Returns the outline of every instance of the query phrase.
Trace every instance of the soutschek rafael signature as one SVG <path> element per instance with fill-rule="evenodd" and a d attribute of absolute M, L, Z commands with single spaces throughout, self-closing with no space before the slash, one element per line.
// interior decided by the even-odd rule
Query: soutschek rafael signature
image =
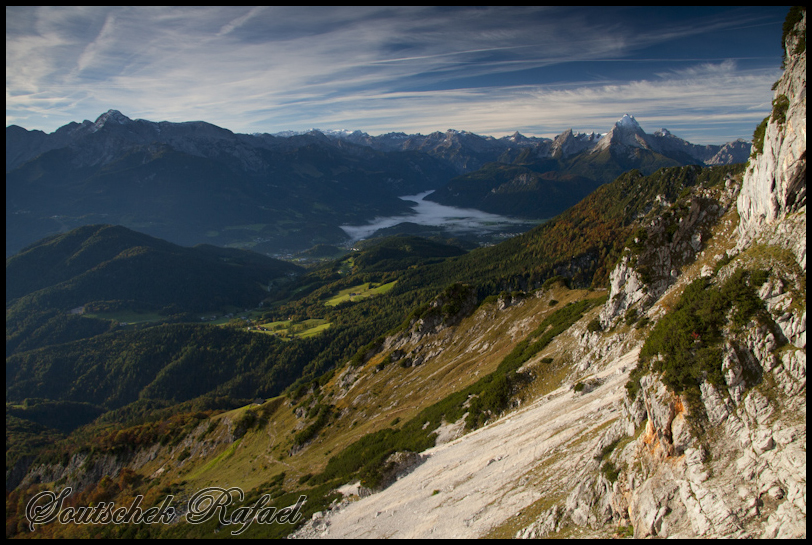
<path fill-rule="evenodd" d="M 101 502 L 93 506 L 63 507 L 63 503 L 73 490 L 70 486 L 57 493 L 43 490 L 31 498 L 26 507 L 26 516 L 31 532 L 38 526 L 57 521 L 63 524 L 141 524 L 170 524 L 178 519 L 175 507 L 170 506 L 174 495 L 167 495 L 161 504 L 145 509 L 140 508 L 144 495 L 137 495 L 129 507 L 116 507 L 113 502 Z M 252 505 L 238 507 L 229 512 L 227 508 L 235 501 L 243 502 L 246 494 L 239 488 L 207 487 L 197 492 L 190 498 L 185 519 L 192 524 L 201 524 L 217 516 L 221 526 L 241 525 L 239 529 L 232 531 L 231 535 L 238 535 L 244 532 L 255 522 L 262 524 L 287 523 L 294 524 L 302 518 L 301 509 L 308 498 L 304 495 L 300 496 L 294 505 L 282 508 L 266 506 L 271 501 L 270 494 L 263 495 Z"/>

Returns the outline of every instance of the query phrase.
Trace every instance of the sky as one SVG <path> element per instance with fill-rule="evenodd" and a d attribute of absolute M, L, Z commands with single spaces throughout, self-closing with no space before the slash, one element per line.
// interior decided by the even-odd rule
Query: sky
<path fill-rule="evenodd" d="M 72 121 L 93 120 L 111 108 L 131 117 L 159 121 L 206 121 L 238 133 L 269 133 L 310 128 L 360 130 L 375 135 L 389 132 L 428 133 L 453 129 L 500 137 L 518 131 L 527 136 L 554 137 L 570 127 L 577 132 L 605 132 L 626 113 L 633 115 L 647 133 L 665 127 L 679 137 L 702 144 L 752 138 L 753 129 L 771 111 L 772 85 L 781 75 L 781 32 L 788 7 L 589 8 L 511 7 L 473 8 L 391 7 L 6 7 L 6 123 L 51 132 Z"/>

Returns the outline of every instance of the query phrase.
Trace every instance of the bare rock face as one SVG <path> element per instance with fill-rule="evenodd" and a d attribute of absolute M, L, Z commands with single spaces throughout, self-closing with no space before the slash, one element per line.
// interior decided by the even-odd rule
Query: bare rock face
<path fill-rule="evenodd" d="M 518 531 L 515 537 L 518 539 L 539 539 L 544 537 L 559 530 L 562 517 L 562 510 L 557 504 L 546 511 L 532 524 L 522 530 Z"/>
<path fill-rule="evenodd" d="M 745 239 L 750 238 L 766 224 L 774 223 L 778 219 L 805 207 L 806 163 L 806 51 L 797 52 L 801 33 L 805 36 L 806 12 L 787 39 L 786 46 L 787 55 L 785 72 L 777 84 L 774 97 L 774 108 L 766 127 L 762 153 L 751 159 L 751 165 L 746 172 L 737 206 L 741 217 L 740 234 Z"/>
<path fill-rule="evenodd" d="M 601 312 L 600 317 L 602 328 L 608 328 L 617 317 L 621 316 L 634 305 L 647 298 L 647 288 L 640 275 L 632 265 L 629 256 L 624 256 L 610 274 L 610 297 Z"/>
<path fill-rule="evenodd" d="M 648 438 L 643 441 L 648 441 L 652 453 L 658 452 L 660 456 L 674 455 L 673 432 L 672 428 L 678 415 L 681 419 L 676 423 L 681 436 L 683 432 L 683 414 L 685 410 L 682 400 L 671 392 L 656 376 L 648 375 L 641 378 L 641 386 L 649 424 L 647 431 Z"/>
<path fill-rule="evenodd" d="M 806 170 L 806 54 L 798 44 L 805 34 L 805 12 L 786 41 L 786 71 L 775 87 L 774 109 L 765 129 L 762 152 L 755 151 L 736 202 L 740 218 L 736 254 L 760 245 L 766 250 L 757 266 L 771 270 L 769 280 L 757 291 L 771 320 L 754 320 L 740 331 L 726 330 L 722 358 L 723 384 L 701 383 L 699 400 L 694 399 L 690 409 L 662 383 L 656 374 L 640 378 L 640 396 L 626 402 L 623 413 L 631 414 L 645 408 L 645 428 L 623 453 L 610 458 L 621 471 L 610 503 L 615 507 L 614 520 L 632 525 L 635 537 L 804 537 L 806 533 L 806 428 L 805 424 L 806 354 L 805 274 L 806 252 L 805 182 Z M 622 259 L 612 275 L 610 297 L 600 317 L 604 326 L 644 298 L 643 287 L 629 261 Z M 593 486 L 571 500 L 588 499 L 595 505 L 600 503 L 600 487 Z M 648 296 L 660 294 L 651 284 Z M 736 266 L 747 266 L 747 258 Z"/>
<path fill-rule="evenodd" d="M 419 454 L 413 452 L 403 451 L 394 453 L 387 458 L 383 476 L 382 477 L 380 487 L 385 488 L 401 477 L 407 474 L 426 459 Z"/>

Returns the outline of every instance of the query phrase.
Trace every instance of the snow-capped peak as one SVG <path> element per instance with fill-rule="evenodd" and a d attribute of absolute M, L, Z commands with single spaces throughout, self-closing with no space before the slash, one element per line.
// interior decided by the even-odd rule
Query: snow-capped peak
<path fill-rule="evenodd" d="M 616 122 L 616 126 L 625 128 L 638 129 L 642 130 L 640 126 L 637 122 L 634 117 L 626 113 L 621 119 Z"/>
<path fill-rule="evenodd" d="M 659 130 L 654 132 L 654 136 L 660 137 L 664 137 L 673 136 L 666 128 L 663 128 Z"/>
<path fill-rule="evenodd" d="M 352 135 L 356 135 L 360 136 L 366 134 L 361 131 L 356 129 L 355 130 L 345 129 L 329 129 L 325 130 L 318 130 L 327 136 L 333 136 L 339 138 L 345 138 Z"/>
<path fill-rule="evenodd" d="M 619 120 L 618 120 L 610 131 L 597 139 L 597 145 L 593 148 L 593 152 L 598 152 L 607 149 L 613 145 L 617 145 L 636 148 L 649 148 L 645 140 L 646 134 L 632 115 L 626 114 Z"/>
<path fill-rule="evenodd" d="M 338 138 L 345 138 L 352 135 L 362 135 L 366 134 L 359 130 L 339 129 L 328 129 L 313 128 L 299 131 L 295 130 L 288 130 L 270 134 L 273 136 L 286 138 L 294 136 L 300 136 L 313 133 L 319 133 L 323 135 Z"/>

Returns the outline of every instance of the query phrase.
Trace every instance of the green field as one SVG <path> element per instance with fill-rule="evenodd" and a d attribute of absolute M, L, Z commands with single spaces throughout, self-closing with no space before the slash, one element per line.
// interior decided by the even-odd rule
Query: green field
<path fill-rule="evenodd" d="M 344 260 L 338 270 L 339 274 L 345 276 L 352 273 L 352 271 L 355 265 L 353 256 L 351 256 Z"/>
<path fill-rule="evenodd" d="M 341 303 L 349 301 L 354 302 L 370 297 L 386 293 L 394 287 L 395 281 L 381 285 L 374 283 L 366 283 L 358 285 L 342 290 L 336 295 L 324 302 L 326 306 L 335 306 Z"/>
<path fill-rule="evenodd" d="M 308 338 L 319 334 L 331 326 L 331 323 L 323 319 L 310 319 L 300 322 L 293 323 L 289 320 L 264 323 L 254 327 L 250 330 L 262 333 L 279 336 L 283 338 Z"/>

